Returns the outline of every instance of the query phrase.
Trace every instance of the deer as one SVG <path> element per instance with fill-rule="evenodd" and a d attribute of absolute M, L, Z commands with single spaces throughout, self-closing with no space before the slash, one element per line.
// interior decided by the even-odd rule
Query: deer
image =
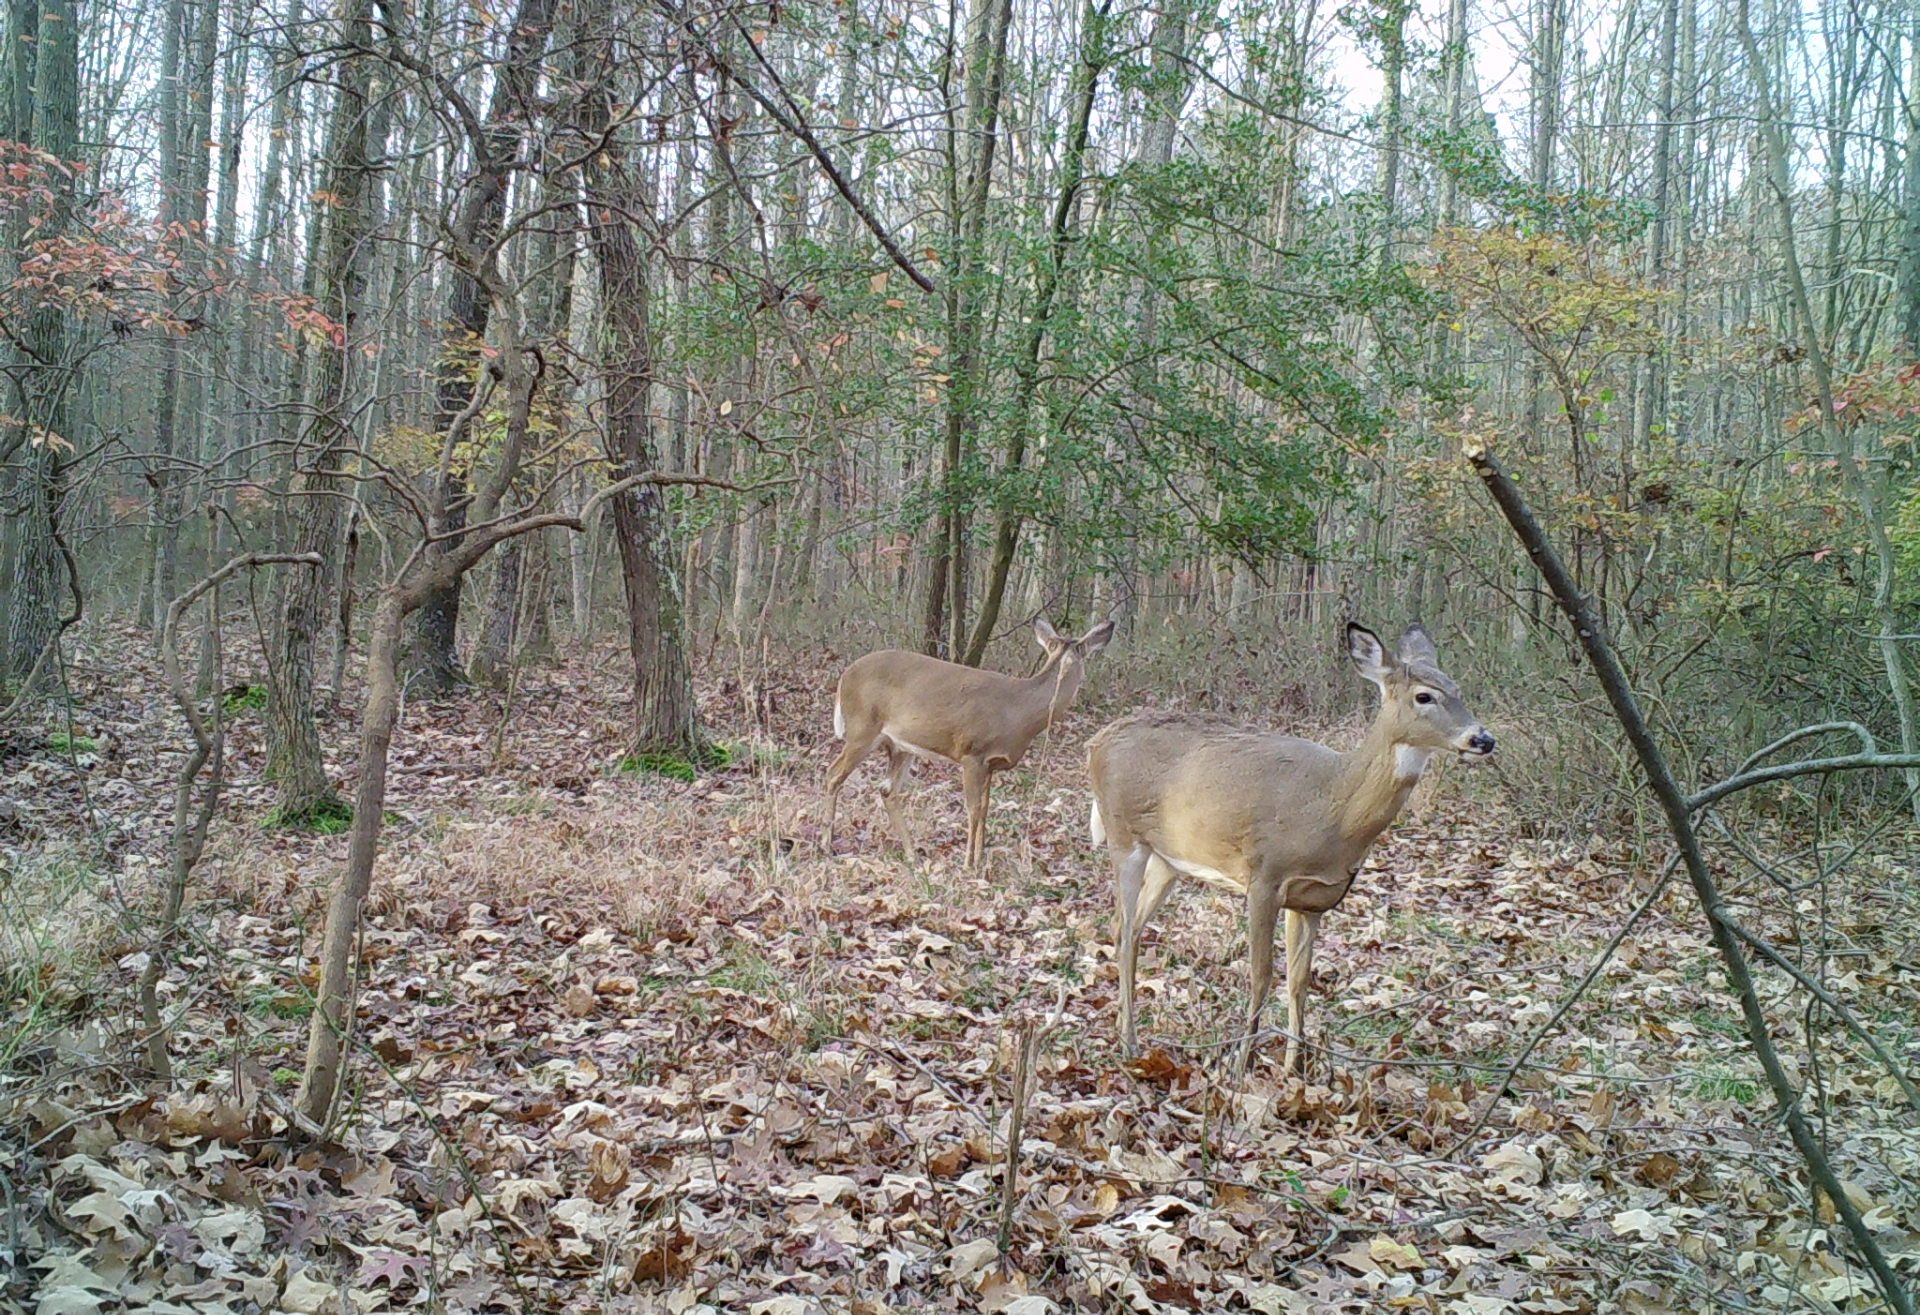
<path fill-rule="evenodd" d="M 1047 657 L 1038 672 L 1025 678 L 956 664 L 915 652 L 891 649 L 870 653 L 851 664 L 840 677 L 835 700 L 834 733 L 845 743 L 827 774 L 824 847 L 830 854 L 839 795 L 849 775 L 878 745 L 886 753 L 888 776 L 882 795 L 895 831 L 911 865 L 915 844 L 903 811 L 902 786 L 913 758 L 944 758 L 960 765 L 968 814 L 967 869 L 977 871 L 984 859 L 987 814 L 992 774 L 1018 765 L 1036 737 L 1069 710 L 1084 681 L 1086 659 L 1104 648 L 1114 632 L 1114 620 L 1101 622 L 1076 639 L 1063 638 L 1044 616 L 1034 621 L 1034 635 Z"/>
<path fill-rule="evenodd" d="M 1373 843 L 1399 815 L 1433 755 L 1450 751 L 1470 760 L 1488 757 L 1497 742 L 1464 703 L 1458 685 L 1439 668 L 1433 641 L 1417 623 L 1407 628 L 1391 652 L 1363 625 L 1346 626 L 1346 649 L 1359 674 L 1380 689 L 1380 709 L 1359 744 L 1347 751 L 1205 713 L 1149 712 L 1123 717 L 1102 728 L 1089 743 L 1088 765 L 1093 797 L 1089 826 L 1093 844 L 1106 846 L 1114 866 L 1118 909 L 1119 1031 L 1126 1055 L 1136 1053 L 1134 996 L 1140 935 L 1180 876 L 1245 897 L 1249 929 L 1250 987 L 1244 1035 L 1234 1063 L 1235 1077 L 1244 1076 L 1272 981 L 1276 921 L 1284 909 L 1288 1020 L 1284 1073 L 1304 1075 L 1305 1020 L 1314 942 L 1322 916 L 1344 899 Z"/>

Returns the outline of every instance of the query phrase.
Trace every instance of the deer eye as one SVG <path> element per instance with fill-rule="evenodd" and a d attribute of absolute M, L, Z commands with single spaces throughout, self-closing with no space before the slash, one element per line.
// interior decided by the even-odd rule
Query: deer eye
<path fill-rule="evenodd" d="M 1415 694 L 1415 702 L 1420 705 L 1429 705 L 1433 703 L 1434 699 L 1433 695 L 1425 691 L 1421 691 Z"/>

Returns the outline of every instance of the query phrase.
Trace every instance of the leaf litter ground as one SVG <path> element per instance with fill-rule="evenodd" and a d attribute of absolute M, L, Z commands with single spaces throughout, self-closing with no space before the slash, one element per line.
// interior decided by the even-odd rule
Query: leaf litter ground
<path fill-rule="evenodd" d="M 1244 1085 L 1227 1081 L 1222 1060 L 1243 1006 L 1245 938 L 1231 900 L 1189 891 L 1163 912 L 1143 951 L 1144 1055 L 1129 1064 L 1116 1051 L 1109 871 L 1087 842 L 1081 746 L 1104 717 L 1136 704 L 1117 671 L 995 791 L 986 874 L 961 871 L 959 793 L 951 772 L 924 768 L 911 808 L 923 844 L 911 870 L 891 842 L 869 765 L 848 789 L 835 856 L 818 847 L 833 657 L 799 652 L 775 674 L 705 689 L 708 722 L 744 750 L 693 783 L 617 771 L 619 654 L 528 672 L 508 713 L 491 693 L 410 707 L 395 749 L 391 817 L 361 953 L 364 983 L 351 1104 L 333 1141 L 290 1143 L 284 1113 L 298 1076 L 320 914 L 345 838 L 266 832 L 258 714 L 235 713 L 230 792 L 189 913 L 193 946 L 164 982 L 180 1082 L 158 1095 L 132 1069 L 139 924 L 156 904 L 177 734 L 151 671 L 124 637 L 104 642 L 74 677 L 88 753 L 11 741 L 4 763 L 6 859 L 22 875 L 86 870 L 37 912 L 24 876 L 7 911 L 34 979 L 13 993 L 5 1082 L 9 1306 L 45 1315 L 99 1311 L 888 1311 L 1168 1310 L 1522 1312 L 1875 1309 L 1783 1142 L 1685 898 L 1668 894 L 1503 1091 L 1500 1079 L 1649 887 L 1646 866 L 1615 845 L 1517 839 L 1500 806 L 1541 765 L 1513 761 L 1497 776 L 1450 768 L 1423 789 L 1324 930 L 1312 1020 L 1322 1052 L 1311 1082 L 1282 1080 L 1271 1040 Z M 1851 1191 L 1908 1273 L 1920 1266 L 1920 1137 L 1897 1089 L 1832 1036 L 1820 1037 L 1830 1143 Z M 1829 912 L 1853 970 L 1829 983 L 1914 1058 L 1920 967 L 1908 918 L 1868 888 Z M 1016 1052 L 1039 1029 L 1004 1262 L 999 1233 Z M 352 720 L 325 724 L 336 780 L 351 778 Z M 1782 991 L 1780 1040 L 1809 1062 Z M 1912 890 L 1911 873 L 1882 860 L 1886 888 Z"/>

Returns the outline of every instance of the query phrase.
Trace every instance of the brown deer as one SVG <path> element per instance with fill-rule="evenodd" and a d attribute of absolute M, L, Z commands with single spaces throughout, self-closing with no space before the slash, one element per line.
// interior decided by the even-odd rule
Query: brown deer
<path fill-rule="evenodd" d="M 1140 934 L 1180 875 L 1245 895 L 1248 910 L 1251 982 L 1246 1031 L 1234 1068 L 1244 1073 L 1271 983 L 1277 914 L 1285 909 L 1288 1012 L 1286 1071 L 1304 1072 L 1303 1032 L 1313 944 L 1320 917 L 1344 897 L 1372 844 L 1401 811 L 1432 754 L 1448 750 L 1475 759 L 1493 753 L 1495 741 L 1464 703 L 1456 683 L 1439 669 L 1433 642 L 1418 625 L 1408 627 L 1391 655 L 1374 633 L 1358 625 L 1346 627 L 1347 649 L 1360 674 L 1381 689 L 1380 710 L 1362 741 L 1349 752 L 1204 714 L 1147 713 L 1116 720 L 1089 743 L 1089 767 L 1094 797 L 1090 826 L 1094 844 L 1107 844 L 1115 867 L 1119 910 L 1120 1032 L 1129 1055 L 1136 1046 L 1134 992 Z"/>
<path fill-rule="evenodd" d="M 839 795 L 850 773 L 879 745 L 887 754 L 886 808 L 910 863 L 915 845 L 904 815 L 901 788 L 913 757 L 948 759 L 960 765 L 968 815 L 967 866 L 974 870 L 984 858 L 986 816 L 992 774 L 1017 765 L 1036 736 L 1069 709 L 1084 680 L 1086 659 L 1107 645 L 1115 622 L 1102 622 L 1077 639 L 1062 638 L 1045 618 L 1037 618 L 1033 630 L 1048 659 L 1036 674 L 1023 678 L 960 665 L 904 650 L 883 650 L 859 658 L 842 674 L 836 694 L 834 729 L 845 745 L 827 773 L 825 844 L 830 852 Z"/>

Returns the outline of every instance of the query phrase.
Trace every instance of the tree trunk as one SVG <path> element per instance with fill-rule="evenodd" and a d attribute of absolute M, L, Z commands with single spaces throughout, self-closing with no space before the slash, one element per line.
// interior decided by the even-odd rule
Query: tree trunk
<path fill-rule="evenodd" d="M 168 332 L 160 342 L 161 361 L 149 479 L 153 492 L 149 526 L 149 585 L 141 607 L 141 621 L 157 633 L 176 590 L 177 499 L 176 486 L 182 342 L 178 336 Z M 183 47 L 188 19 L 188 0 L 169 0 L 161 14 L 159 85 L 158 218 L 162 224 L 185 222 L 189 215 L 188 183 L 185 177 L 188 131 L 185 121 L 184 66 L 196 53 Z"/>
<path fill-rule="evenodd" d="M 605 398 L 604 443 L 614 481 L 655 468 L 650 406 L 653 370 L 649 285 L 642 252 L 625 214 L 646 209 L 616 136 L 584 179 L 589 244 L 598 264 Z M 675 574 L 667 510 L 661 488 L 645 483 L 611 499 L 615 535 L 620 553 L 634 675 L 632 751 L 693 754 L 702 746 L 686 646 L 682 598 Z M 601 51 L 597 82 L 585 93 L 579 110 L 590 141 L 606 135 L 612 119 L 612 82 L 618 77 L 610 49 Z"/>
<path fill-rule="evenodd" d="M 1538 0 L 1539 14 L 1533 38 L 1532 65 L 1532 107 L 1533 117 L 1529 177 L 1537 201 L 1544 201 L 1553 182 L 1560 113 L 1562 55 L 1565 31 L 1565 0 Z M 1529 360 L 1526 370 L 1526 425 L 1523 440 L 1530 448 L 1540 443 L 1545 420 L 1543 372 L 1538 360 Z M 1533 594 L 1537 607 L 1538 593 Z"/>
<path fill-rule="evenodd" d="M 1092 107 L 1105 58 L 1107 5 L 1089 1 L 1082 14 L 1081 50 L 1075 73 L 1070 125 L 1062 165 L 1062 180 L 1050 223 L 1045 262 L 1039 274 L 1022 354 L 1018 357 L 1007 454 L 999 476 L 1002 486 L 986 592 L 963 659 L 967 665 L 980 666 L 997 623 L 1024 516 L 1018 490 L 1009 486 L 1021 476 L 1031 429 L 1045 344 L 1070 244 L 1070 223 L 1082 183 Z"/>
<path fill-rule="evenodd" d="M 1467 0 L 1450 0 L 1446 44 L 1443 59 L 1446 113 L 1446 130 L 1450 141 L 1457 144 L 1460 140 L 1464 124 L 1465 88 L 1469 60 L 1467 18 Z M 1459 178 L 1457 169 L 1449 167 L 1442 170 L 1441 224 L 1447 228 L 1459 224 Z"/>
<path fill-rule="evenodd" d="M 25 390 L 31 443 L 22 460 L 21 500 L 27 511 L 18 530 L 12 595 L 6 619 L 6 644 L 0 654 L 0 673 L 24 678 L 34 671 L 63 628 L 78 619 L 80 600 L 72 560 L 62 537 L 70 405 L 78 366 L 69 356 L 68 326 L 61 310 L 44 307 L 33 314 L 26 327 L 28 357 L 38 363 Z M 58 161 L 78 161 L 79 59 L 78 15 L 73 0 L 41 0 L 34 25 L 39 35 L 33 52 L 29 139 L 36 149 Z M 55 174 L 55 211 L 46 228 L 46 237 L 56 235 L 64 225 L 72 197 L 72 179 L 63 172 Z M 72 608 L 61 610 L 62 589 L 72 589 Z"/>
<path fill-rule="evenodd" d="M 557 0 L 521 0 L 511 26 L 505 63 L 496 81 L 481 142 L 475 142 L 475 173 L 466 180 L 452 237 L 456 250 L 435 388 L 434 431 L 443 433 L 468 403 L 474 389 L 478 348 L 486 333 L 490 303 L 466 265 L 473 255 L 487 251 L 497 239 L 504 222 L 510 181 L 528 131 L 523 109 L 534 100 L 534 69 L 545 49 Z M 442 693 L 464 682 L 456 651 L 462 582 L 456 578 L 438 587 L 413 617 L 402 664 L 408 687 Z M 430 477 L 427 491 L 435 534 L 446 535 L 432 551 L 443 556 L 457 545 L 466 517 L 467 474 L 464 457 L 454 456 Z"/>
<path fill-rule="evenodd" d="M 317 261 L 323 311 L 342 327 L 338 337 L 315 349 L 316 450 L 303 482 L 305 513 L 300 527 L 299 551 L 330 559 L 339 551 L 345 494 L 341 478 L 345 455 L 355 447 L 351 423 L 364 272 L 360 253 L 368 225 L 370 182 L 368 98 L 372 56 L 355 53 L 344 60 L 327 132 L 326 177 L 330 203 Z M 272 643 L 274 680 L 269 683 L 269 768 L 278 785 L 277 819 L 295 824 L 341 807 L 326 778 L 314 711 L 315 640 L 321 628 L 330 570 L 297 571 L 286 579 L 282 606 Z M 373 41 L 371 0 L 346 0 L 341 26 L 343 47 L 370 47 Z"/>
<path fill-rule="evenodd" d="M 1379 29 L 1382 46 L 1382 65 L 1381 144 L 1378 165 L 1378 184 L 1380 219 L 1376 235 L 1378 272 L 1383 279 L 1393 267 L 1393 234 L 1397 211 L 1403 119 L 1403 74 L 1406 54 L 1405 27 L 1412 6 L 1410 0 L 1384 0 Z"/>
<path fill-rule="evenodd" d="M 964 132 L 950 131 L 950 230 L 956 238 L 953 269 L 946 286 L 947 354 L 951 365 L 943 432 L 938 529 L 922 620 L 924 651 L 959 657 L 964 646 L 967 514 L 961 499 L 960 481 L 967 448 L 980 413 L 987 381 L 980 341 L 985 298 L 981 281 L 987 208 L 991 190 L 1013 0 L 978 0 L 969 18 Z M 971 145 L 962 164 L 962 145 Z"/>
<path fill-rule="evenodd" d="M 330 1119 L 340 1084 L 356 996 L 354 963 L 362 909 L 369 894 L 382 820 L 388 758 L 399 709 L 398 653 L 403 614 L 398 588 L 391 588 L 382 596 L 369 634 L 365 701 L 361 724 L 360 771 L 346 867 L 330 900 L 319 964 L 320 982 L 311 1019 L 305 1068 L 296 1101 L 299 1111 L 313 1123 L 324 1126 Z"/>
<path fill-rule="evenodd" d="M 1655 113 L 1654 173 L 1652 195 L 1653 214 L 1646 255 L 1646 278 L 1655 289 L 1664 287 L 1667 275 L 1667 256 L 1671 232 L 1669 211 L 1671 190 L 1675 68 L 1681 0 L 1663 0 Z M 1660 368 L 1662 349 L 1653 345 L 1643 353 L 1636 371 L 1632 413 L 1633 453 L 1646 453 L 1653 428 L 1658 419 L 1663 384 Z"/>
<path fill-rule="evenodd" d="M 1920 7 L 1912 12 L 1909 40 L 1904 176 L 1904 228 L 1900 270 L 1900 318 L 1902 339 L 1910 357 L 1920 357 Z"/>

